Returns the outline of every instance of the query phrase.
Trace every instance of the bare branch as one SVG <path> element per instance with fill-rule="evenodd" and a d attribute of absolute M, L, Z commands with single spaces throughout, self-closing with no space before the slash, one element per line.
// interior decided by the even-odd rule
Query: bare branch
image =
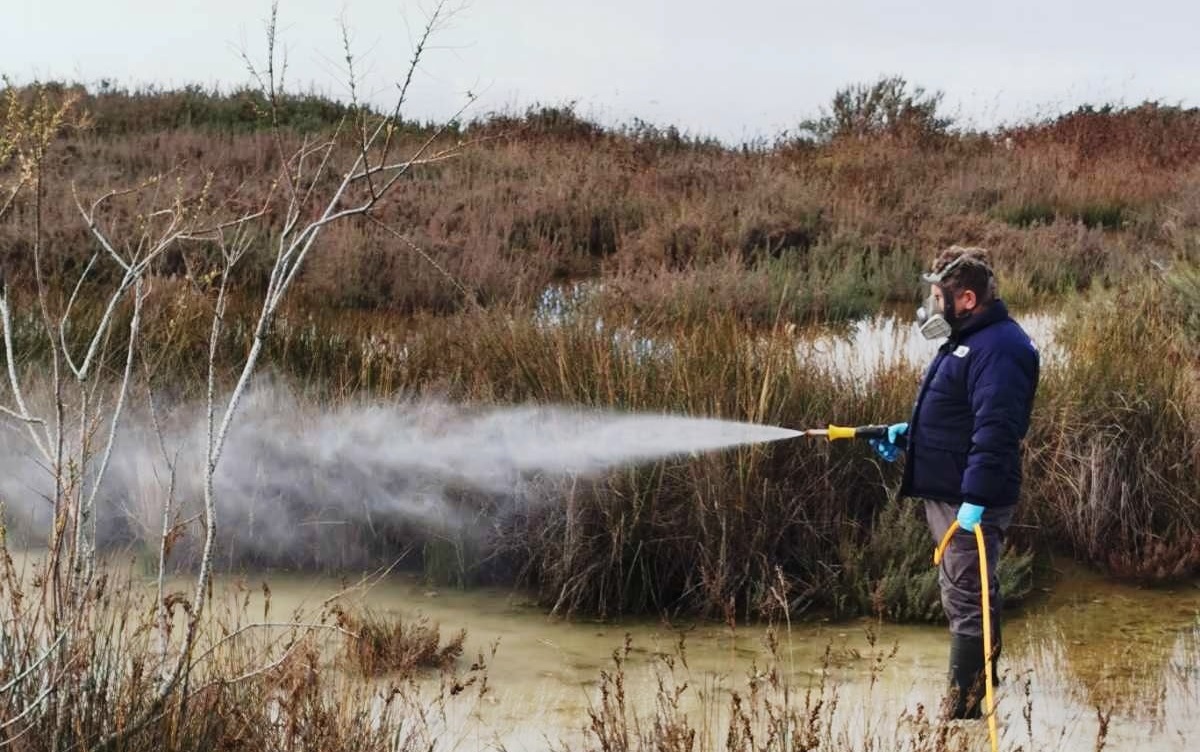
<path fill-rule="evenodd" d="M 123 189 L 114 189 L 102 195 L 93 202 L 90 209 L 85 209 L 78 195 L 76 186 L 72 183 L 72 193 L 75 199 L 76 205 L 89 231 L 96 239 L 113 260 L 125 270 L 129 272 L 130 265 L 117 251 L 107 236 L 98 225 L 96 215 L 102 205 L 116 197 L 133 194 L 159 182 L 163 176 L 158 175 L 136 186 Z"/>
<path fill-rule="evenodd" d="M 0 414 L 1 414 L 22 422 L 44 425 L 45 421 L 42 419 L 18 413 L 6 407 L 0 406 Z"/>
<path fill-rule="evenodd" d="M 336 137 L 340 132 L 344 126 L 345 118 L 343 118 L 335 129 L 333 138 L 328 141 L 322 159 L 315 172 L 301 200 L 300 205 L 306 204 L 310 201 L 318 183 L 327 170 L 330 162 L 331 156 L 336 145 Z M 294 226 L 294 221 L 292 225 L 289 229 Z"/>
<path fill-rule="evenodd" d="M 484 139 L 477 139 L 470 142 L 460 143 L 455 146 L 438 152 L 422 159 L 413 159 L 388 165 L 380 165 L 357 173 L 351 176 L 352 180 L 356 181 L 369 178 L 373 175 L 384 172 L 395 170 L 407 171 L 413 167 L 428 165 L 447 161 L 457 156 L 469 146 L 482 143 Z"/>
<path fill-rule="evenodd" d="M 3 218 L 11 209 L 15 203 L 18 196 L 28 183 L 28 179 L 22 176 L 9 188 L 8 195 L 3 204 L 0 204 L 0 218 Z"/>
<path fill-rule="evenodd" d="M 156 586 L 157 625 L 159 632 L 159 646 L 160 660 L 163 667 L 167 664 L 169 645 L 169 614 L 165 599 L 166 562 L 171 531 L 170 518 L 175 495 L 177 456 L 173 457 L 168 453 L 163 433 L 159 421 L 152 388 L 147 385 L 147 400 L 149 408 L 151 425 L 158 442 L 158 448 L 169 472 L 169 479 L 163 504 L 162 519 L 162 529 L 159 541 L 159 553 Z M 143 359 L 143 369 L 148 368 Z"/>
<path fill-rule="evenodd" d="M 429 17 L 426 24 L 413 50 L 403 83 L 399 85 L 399 93 L 391 116 L 382 122 L 371 139 L 373 143 L 386 124 L 401 124 L 402 109 L 407 100 L 408 93 L 416 71 L 424 54 L 429 40 L 444 21 L 454 15 L 454 11 L 447 12 L 447 0 L 440 0 Z M 394 128 L 387 128 L 379 163 L 386 163 L 392 143 Z"/>
<path fill-rule="evenodd" d="M 15 364 L 11 315 L 7 284 L 0 295 L 0 323 L 2 321 L 6 360 L 10 386 L 19 411 L 20 416 L 29 416 L 30 412 L 26 404 Z M 45 430 L 45 445 L 34 428 L 32 422 L 27 421 L 31 439 L 47 463 L 55 464 L 49 448 L 53 443 L 43 420 L 39 422 Z"/>
<path fill-rule="evenodd" d="M 109 297 L 108 303 L 92 336 L 89 341 L 88 347 L 81 365 L 76 366 L 68 350 L 64 348 L 64 358 L 78 381 L 82 382 L 86 380 L 102 343 L 109 331 L 110 325 L 118 305 L 139 273 L 132 267 L 126 267 L 126 273 L 117 288 Z"/>
<path fill-rule="evenodd" d="M 473 293 L 466 288 L 456 277 L 451 274 L 419 246 L 408 237 L 400 233 L 393 228 L 372 216 L 368 216 L 368 220 L 375 224 L 394 237 L 402 242 L 419 255 L 436 270 L 452 283 L 470 302 L 475 300 Z"/>
<path fill-rule="evenodd" d="M 64 630 L 59 635 L 37 660 L 32 663 L 23 671 L 8 682 L 0 687 L 0 695 L 3 695 L 16 686 L 28 676 L 38 669 L 61 646 L 68 633 Z"/>
<path fill-rule="evenodd" d="M 358 640 L 359 634 L 337 625 L 318 623 L 280 622 L 256 622 L 241 626 L 219 640 L 195 658 L 189 666 L 189 670 L 205 660 L 223 646 L 252 630 L 273 628 L 315 631 L 320 630 L 334 631 Z M 239 681 L 250 677 L 252 675 L 245 675 L 237 679 L 221 681 Z M 261 669 L 253 674 L 262 673 Z"/>
<path fill-rule="evenodd" d="M 57 680 L 48 683 L 39 695 L 31 702 L 17 715 L 0 724 L 0 731 L 15 725 L 23 720 L 30 714 L 38 708 L 55 689 L 57 684 Z M 0 748 L 8 744 L 10 740 L 6 740 L 0 744 Z M 22 735 L 30 730 L 32 725 L 22 732 Z"/>
<path fill-rule="evenodd" d="M 174 240 L 186 240 L 190 241 L 201 240 L 211 240 L 225 231 L 238 228 L 265 217 L 269 208 L 265 206 L 256 212 L 244 215 L 235 219 L 224 222 L 211 226 L 179 233 L 174 236 Z"/>
<path fill-rule="evenodd" d="M 357 81 L 348 25 L 344 15 L 339 20 L 351 99 L 352 112 L 356 115 L 356 133 L 361 161 L 369 166 L 370 160 L 369 155 L 370 141 L 367 132 L 367 118 L 365 109 L 358 100 L 357 89 Z M 368 171 L 366 177 L 371 195 L 375 196 L 375 188 Z"/>
<path fill-rule="evenodd" d="M 387 193 L 395 183 L 407 173 L 413 163 L 420 160 L 429 149 L 445 132 L 450 122 L 457 120 L 475 101 L 475 94 L 470 94 L 465 103 L 455 114 L 452 119 L 438 128 L 415 153 L 405 166 L 395 173 L 381 189 L 381 193 Z"/>
<path fill-rule="evenodd" d="M 143 283 L 140 277 L 135 284 L 134 295 L 134 309 L 129 328 L 129 338 L 126 351 L 126 361 L 122 381 L 117 393 L 117 399 L 111 419 L 109 433 L 95 481 L 86 502 L 79 511 L 79 515 L 90 514 L 95 525 L 95 502 L 101 486 L 101 480 L 105 477 L 110 461 L 130 384 L 141 321 L 141 315 L 145 297 L 143 293 Z M 91 545 L 95 546 L 94 534 Z"/>
<path fill-rule="evenodd" d="M 74 372 L 78 374 L 78 369 L 72 359 L 71 353 L 66 341 L 66 333 L 73 307 L 84 282 L 98 258 L 100 254 L 93 254 L 78 280 L 70 296 L 59 323 L 59 337 L 61 350 L 69 368 Z"/>

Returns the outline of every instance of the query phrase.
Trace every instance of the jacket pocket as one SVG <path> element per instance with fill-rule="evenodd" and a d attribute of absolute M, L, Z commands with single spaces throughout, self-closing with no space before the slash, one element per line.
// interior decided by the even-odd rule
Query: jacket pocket
<path fill-rule="evenodd" d="M 965 468 L 965 457 L 969 450 L 970 446 L 969 432 L 939 430 L 922 426 L 921 430 L 920 441 L 921 446 L 927 446 L 933 449 L 963 455 L 963 464 L 961 468 Z"/>
<path fill-rule="evenodd" d="M 913 473 L 913 495 L 919 496 L 924 495 L 934 498 L 949 499 L 960 499 L 962 479 L 966 466 L 967 452 L 950 450 L 922 441 L 915 454 L 916 460 Z"/>

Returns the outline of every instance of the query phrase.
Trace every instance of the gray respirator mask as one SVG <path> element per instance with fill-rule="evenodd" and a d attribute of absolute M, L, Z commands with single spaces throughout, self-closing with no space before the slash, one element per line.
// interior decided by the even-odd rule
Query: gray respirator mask
<path fill-rule="evenodd" d="M 916 314 L 919 330 L 926 339 L 935 340 L 949 337 L 953 332 L 956 318 L 952 292 L 943 286 L 943 280 L 952 271 L 968 258 L 965 254 L 955 259 L 938 272 L 925 273 L 921 277 L 923 282 L 936 286 L 943 292 L 941 302 L 931 293 L 925 300 L 923 305 L 918 309 Z"/>
<path fill-rule="evenodd" d="M 935 340 L 948 338 L 954 329 L 945 317 L 945 312 L 935 297 L 931 295 L 925 301 L 924 305 L 918 308 L 916 315 L 919 330 L 924 337 L 929 340 Z"/>

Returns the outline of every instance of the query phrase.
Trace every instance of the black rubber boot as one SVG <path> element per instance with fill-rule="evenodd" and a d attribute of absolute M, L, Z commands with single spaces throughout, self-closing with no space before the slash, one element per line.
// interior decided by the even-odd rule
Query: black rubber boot
<path fill-rule="evenodd" d="M 953 720 L 977 719 L 981 717 L 981 702 L 984 692 L 984 669 L 983 638 L 959 635 L 951 635 L 950 668 L 950 694 L 947 705 L 949 718 Z"/>

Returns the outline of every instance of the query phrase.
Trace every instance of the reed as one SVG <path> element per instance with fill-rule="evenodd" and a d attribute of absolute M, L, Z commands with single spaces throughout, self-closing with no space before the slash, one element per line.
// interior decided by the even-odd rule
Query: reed
<path fill-rule="evenodd" d="M 1060 369 L 1051 371 L 1030 446 L 1028 511 L 1045 536 L 1068 544 L 1076 555 L 1118 576 L 1155 581 L 1191 576 L 1200 564 L 1200 351 L 1194 324 L 1199 303 L 1196 268 L 1180 267 L 1119 292 L 1097 296 L 1071 311 L 1061 333 L 1071 359 Z"/>

